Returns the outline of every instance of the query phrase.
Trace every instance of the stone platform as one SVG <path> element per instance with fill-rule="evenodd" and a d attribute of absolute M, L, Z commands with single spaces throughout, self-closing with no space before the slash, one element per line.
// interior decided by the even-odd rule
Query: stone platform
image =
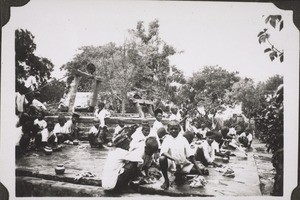
<path fill-rule="evenodd" d="M 79 196 L 113 196 L 110 194 L 105 193 L 101 187 L 101 175 L 106 157 L 109 151 L 113 149 L 112 147 L 106 147 L 102 149 L 96 149 L 90 148 L 88 142 L 81 141 L 80 145 L 64 145 L 61 152 L 53 152 L 52 155 L 45 155 L 43 151 L 37 152 L 31 152 L 21 158 L 16 160 L 16 193 L 18 197 L 25 196 Z M 270 155 L 261 149 L 265 147 L 256 141 L 252 142 L 254 147 L 252 152 L 248 152 L 248 156 L 245 160 L 242 153 L 238 151 L 233 152 L 237 156 L 231 157 L 230 162 L 226 164 L 219 162 L 225 166 L 231 167 L 235 172 L 235 178 L 224 177 L 221 173 L 216 171 L 215 168 L 208 168 L 210 175 L 205 177 L 208 183 L 204 188 L 192 188 L 188 185 L 179 186 L 173 185 L 167 190 L 160 189 L 161 182 L 157 182 L 156 184 L 139 186 L 138 193 L 130 189 L 123 194 L 117 194 L 114 196 L 138 197 L 151 195 L 182 196 L 255 196 L 268 195 L 269 191 L 264 190 L 272 184 L 272 165 L 270 161 Z M 61 175 L 56 175 L 54 169 L 57 164 L 63 164 L 66 169 L 65 174 Z M 75 179 L 81 172 L 92 172 L 96 177 Z M 269 172 L 268 176 L 260 176 L 264 172 Z M 255 149 L 255 145 L 259 145 L 259 151 Z M 262 152 L 269 156 L 261 156 Z M 263 158 L 264 162 L 259 158 Z"/>

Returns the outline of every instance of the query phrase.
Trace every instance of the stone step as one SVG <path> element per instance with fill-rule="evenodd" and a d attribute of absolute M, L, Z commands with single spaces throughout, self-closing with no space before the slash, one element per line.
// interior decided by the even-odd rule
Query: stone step
<path fill-rule="evenodd" d="M 29 169 L 23 168 L 16 168 L 16 176 L 21 177 L 30 177 L 39 178 L 47 180 L 58 181 L 70 183 L 74 184 L 87 185 L 96 186 L 101 187 L 102 183 L 102 182 L 99 178 L 95 177 L 97 178 L 90 177 L 90 178 L 83 177 L 78 180 L 76 180 L 75 181 L 74 176 L 60 175 L 53 174 L 45 172 L 44 173 L 39 171 L 39 173 L 35 173 L 35 172 Z"/>
<path fill-rule="evenodd" d="M 75 184 L 58 181 L 48 180 L 40 178 L 30 177 L 16 177 L 16 197 L 30 197 L 34 196 L 35 197 L 100 197 L 107 196 L 102 188 L 98 186 L 82 185 Z"/>
<path fill-rule="evenodd" d="M 155 118 L 146 118 L 128 117 L 111 117 L 106 119 L 105 118 L 105 122 L 108 126 L 110 125 L 114 125 L 118 124 L 118 120 L 123 120 L 125 124 L 141 124 L 143 120 L 147 120 L 151 126 L 152 126 L 155 120 Z M 92 126 L 94 117 L 88 116 L 83 116 L 79 118 L 79 123 L 84 123 L 84 124 L 88 123 Z M 45 118 L 46 122 L 48 120 L 53 120 L 54 122 L 58 122 L 57 121 L 58 116 L 46 116 Z M 167 125 L 168 121 L 168 119 L 163 119 L 162 122 L 165 125 Z M 66 116 L 64 117 L 68 120 L 72 117 L 70 116 Z"/>

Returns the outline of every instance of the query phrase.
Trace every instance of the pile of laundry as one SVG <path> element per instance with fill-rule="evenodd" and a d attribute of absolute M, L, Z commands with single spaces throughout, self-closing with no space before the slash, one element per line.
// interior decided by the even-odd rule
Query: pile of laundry
<path fill-rule="evenodd" d="M 95 177 L 95 174 L 91 173 L 93 172 L 86 171 L 84 172 L 82 172 L 78 174 L 75 175 L 77 176 L 73 179 L 76 181 L 79 181 L 81 178 L 86 177 Z"/>
<path fill-rule="evenodd" d="M 219 167 L 214 169 L 217 171 L 223 173 L 222 175 L 226 177 L 234 178 L 235 176 L 235 172 L 229 167 Z"/>
<path fill-rule="evenodd" d="M 190 181 L 190 187 L 197 188 L 203 188 L 207 183 L 206 179 L 202 176 L 201 175 L 197 175 L 199 176 L 196 176 L 192 179 Z"/>

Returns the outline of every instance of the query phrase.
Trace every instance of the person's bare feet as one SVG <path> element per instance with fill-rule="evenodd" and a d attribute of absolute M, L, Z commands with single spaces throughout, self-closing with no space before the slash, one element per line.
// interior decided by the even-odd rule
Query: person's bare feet
<path fill-rule="evenodd" d="M 161 186 L 162 189 L 167 190 L 169 187 L 169 181 L 165 181 Z"/>

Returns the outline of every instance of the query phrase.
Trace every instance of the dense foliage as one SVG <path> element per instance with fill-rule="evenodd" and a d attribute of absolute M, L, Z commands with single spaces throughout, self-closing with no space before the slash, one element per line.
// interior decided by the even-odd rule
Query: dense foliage
<path fill-rule="evenodd" d="M 46 58 L 37 56 L 35 55 L 36 45 L 34 41 L 34 36 L 27 30 L 19 29 L 15 31 L 15 59 L 16 67 L 15 65 L 16 73 L 15 71 L 16 79 L 16 87 L 20 87 L 22 81 L 22 80 L 26 80 L 29 76 L 35 76 L 37 83 L 37 88 L 47 83 L 47 81 L 51 78 L 51 74 L 54 66 L 50 60 Z M 18 88 L 16 89 L 22 89 Z"/>

